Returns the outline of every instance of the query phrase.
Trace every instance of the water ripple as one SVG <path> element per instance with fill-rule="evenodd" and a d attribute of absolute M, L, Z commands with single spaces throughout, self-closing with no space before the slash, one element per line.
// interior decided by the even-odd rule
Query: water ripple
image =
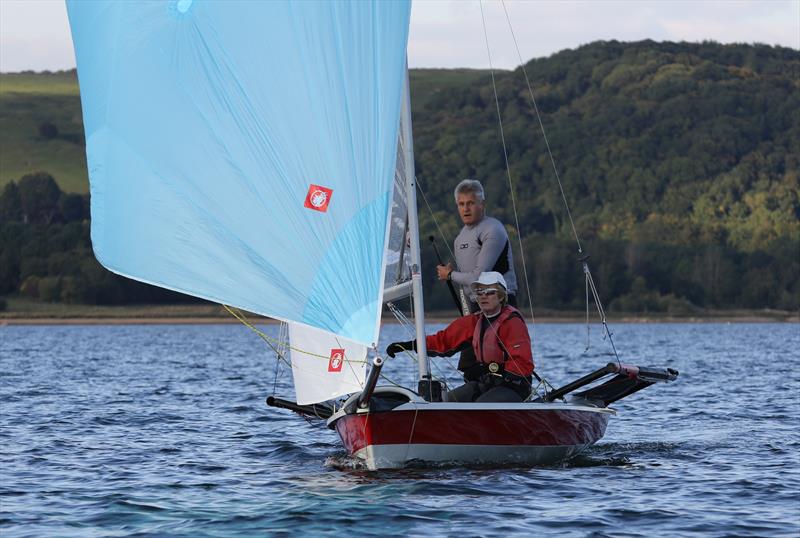
<path fill-rule="evenodd" d="M 611 421 L 605 440 L 571 460 L 551 467 L 412 466 L 399 470 L 371 472 L 344 452 L 335 433 L 318 423 L 263 405 L 264 397 L 273 391 L 276 357 L 246 329 L 233 326 L 141 326 L 5 327 L 0 342 L 0 526 L 3 537 L 114 535 L 245 536 L 256 534 L 299 535 L 419 536 L 556 534 L 569 537 L 670 536 L 800 536 L 800 431 L 800 375 L 800 332 L 794 324 L 617 325 L 614 336 L 624 357 L 653 357 L 652 365 L 667 364 L 681 371 L 679 382 L 649 389 L 616 404 L 620 414 Z M 575 325 L 541 325 L 536 328 L 539 358 L 550 381 L 557 385 L 608 361 L 601 342 L 583 356 L 585 332 Z M 390 361 L 385 370 L 392 379 L 412 384 L 413 373 Z M 282 366 L 275 392 L 292 397 L 288 372 Z M 384 342 L 402 334 L 390 326 Z M 753 372 L 753 366 L 767 360 L 771 367 Z"/>

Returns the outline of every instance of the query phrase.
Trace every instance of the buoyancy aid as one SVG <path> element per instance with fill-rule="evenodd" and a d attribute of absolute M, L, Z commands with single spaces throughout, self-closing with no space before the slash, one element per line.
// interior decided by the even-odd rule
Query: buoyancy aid
<path fill-rule="evenodd" d="M 483 322 L 481 313 L 476 314 L 479 318 L 474 330 L 472 340 L 472 345 L 477 362 L 485 364 L 496 363 L 503 366 L 508 357 L 499 338 L 499 328 L 510 318 L 516 316 L 522 318 L 518 310 L 510 306 L 505 306 L 497 317 L 490 321 L 488 326 L 482 331 Z M 483 332 L 483 341 L 481 341 L 481 334 Z"/>

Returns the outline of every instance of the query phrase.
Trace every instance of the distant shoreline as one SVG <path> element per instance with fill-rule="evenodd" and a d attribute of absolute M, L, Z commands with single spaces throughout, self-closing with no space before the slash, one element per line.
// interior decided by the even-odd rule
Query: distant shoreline
<path fill-rule="evenodd" d="M 21 317 L 0 315 L 0 326 L 57 325 L 61 326 L 78 325 L 207 325 L 235 324 L 240 323 L 235 317 L 206 316 L 145 317 L 133 316 L 73 317 L 49 317 L 41 316 Z M 628 314 L 609 317 L 608 323 L 627 323 L 643 324 L 650 323 L 800 323 L 800 313 L 784 313 L 758 314 L 751 313 L 732 315 L 662 316 Z M 553 324 L 566 323 L 585 323 L 586 317 L 567 315 L 541 315 L 535 317 L 535 323 Z M 452 321 L 453 317 L 439 314 L 433 314 L 425 317 L 428 323 L 445 323 Z M 279 323 L 276 319 L 250 316 L 248 322 L 258 325 L 269 325 Z M 384 317 L 384 323 L 396 323 L 395 319 L 391 317 Z M 589 318 L 591 323 L 597 323 L 598 319 L 594 316 Z"/>
<path fill-rule="evenodd" d="M 240 323 L 222 305 L 210 303 L 180 304 L 145 304 L 118 306 L 81 305 L 77 304 L 47 303 L 16 297 L 8 297 L 6 310 L 0 312 L 0 326 L 9 325 L 86 325 L 223 324 Z M 719 323 L 731 322 L 748 323 L 771 322 L 789 322 L 800 323 L 800 312 L 768 309 L 758 310 L 741 309 L 737 310 L 702 310 L 675 314 L 666 313 L 613 312 L 607 314 L 609 323 Z M 585 311 L 563 311 L 534 308 L 535 323 L 583 323 L 586 319 Z M 430 323 L 448 323 L 455 318 L 455 309 L 428 312 L 425 320 Z M 247 321 L 255 324 L 264 325 L 278 323 L 276 320 L 248 312 L 240 311 Z M 385 323 L 395 322 L 395 318 L 389 313 L 382 316 Z M 598 321 L 596 310 L 590 310 L 590 321 L 594 323 Z M 523 313 L 530 322 L 530 309 L 523 309 Z"/>

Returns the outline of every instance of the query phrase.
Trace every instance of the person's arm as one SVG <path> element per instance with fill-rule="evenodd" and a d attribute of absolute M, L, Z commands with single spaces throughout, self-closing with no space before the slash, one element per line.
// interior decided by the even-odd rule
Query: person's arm
<path fill-rule="evenodd" d="M 509 356 L 506 362 L 505 369 L 511 373 L 525 377 L 531 376 L 534 368 L 530 337 L 524 320 L 519 317 L 515 316 L 506 321 L 499 329 L 499 338 Z"/>
<path fill-rule="evenodd" d="M 500 222 L 493 219 L 490 225 L 483 229 L 479 235 L 481 246 L 475 266 L 471 271 L 453 271 L 449 274 L 451 280 L 463 286 L 468 286 L 473 282 L 477 280 L 481 273 L 491 271 L 496 264 L 508 241 L 508 235 Z"/>
<path fill-rule="evenodd" d="M 426 345 L 429 356 L 450 356 L 470 346 L 477 316 L 465 316 L 455 320 L 444 329 L 432 335 L 426 336 Z M 386 353 L 393 358 L 402 351 L 416 351 L 416 340 L 411 340 L 400 342 L 391 342 L 386 349 Z"/>
<path fill-rule="evenodd" d="M 455 320 L 444 329 L 432 335 L 426 336 L 426 344 L 429 356 L 451 356 L 457 352 L 471 346 L 471 342 L 477 317 L 475 316 L 465 316 Z"/>

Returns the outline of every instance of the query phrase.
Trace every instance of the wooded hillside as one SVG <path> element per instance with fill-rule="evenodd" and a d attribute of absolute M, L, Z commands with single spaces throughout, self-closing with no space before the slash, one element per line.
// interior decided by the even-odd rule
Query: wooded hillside
<path fill-rule="evenodd" d="M 800 309 L 800 52 L 780 47 L 645 42 L 634 43 L 598 42 L 526 64 L 551 151 L 578 231 L 605 303 L 618 310 L 688 313 L 704 307 Z M 149 291 L 107 273 L 94 262 L 89 248 L 85 167 L 78 95 L 68 90 L 75 73 L 0 75 L 0 186 L 0 294 L 24 294 L 50 301 L 118 303 L 175 299 L 174 294 Z M 451 190 L 465 176 L 482 180 L 487 188 L 489 213 L 508 223 L 517 260 L 521 261 L 490 72 L 471 70 L 411 70 L 417 176 L 433 215 L 420 196 L 421 233 L 437 235 L 434 216 L 450 243 L 459 228 Z M 535 306 L 549 308 L 582 308 L 584 292 L 576 245 L 522 70 L 495 72 L 511 175 Z M 446 289 L 434 281 L 433 252 L 424 252 L 426 306 L 439 311 L 450 307 Z"/>

